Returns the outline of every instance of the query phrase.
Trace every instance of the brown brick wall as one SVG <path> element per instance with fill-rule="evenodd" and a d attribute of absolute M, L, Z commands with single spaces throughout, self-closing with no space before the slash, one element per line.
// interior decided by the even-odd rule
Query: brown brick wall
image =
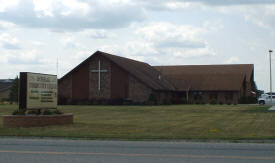
<path fill-rule="evenodd" d="M 89 98 L 92 99 L 110 99 L 111 95 L 111 62 L 103 57 L 101 56 L 95 56 L 91 61 L 89 64 Z M 98 89 L 98 73 L 96 72 L 92 72 L 92 70 L 98 70 L 98 62 L 100 58 L 101 66 L 101 70 L 107 70 L 107 72 L 101 72 L 101 86 L 99 91 Z"/>
<path fill-rule="evenodd" d="M 59 97 L 65 98 L 69 101 L 67 102 L 71 102 L 72 100 L 72 80 L 71 76 L 69 76 L 65 78 L 61 81 L 59 81 L 58 86 L 58 93 Z"/>
<path fill-rule="evenodd" d="M 129 75 L 129 99 L 130 99 L 136 102 L 142 102 L 147 101 L 149 97 L 152 92 L 152 89 L 148 87 L 142 83 L 134 77 L 131 75 Z"/>
<path fill-rule="evenodd" d="M 124 99 L 128 98 L 129 87 L 129 83 L 128 72 L 127 72 L 116 65 L 117 64 L 112 63 L 111 68 L 111 98 L 114 99 Z"/>
<path fill-rule="evenodd" d="M 3 116 L 3 126 L 6 127 L 35 127 L 53 125 L 58 125 L 73 124 L 73 115 L 71 114 L 65 114 L 61 115 L 45 115 L 33 116 L 29 116 L 13 115 Z"/>
<path fill-rule="evenodd" d="M 89 98 L 89 89 L 88 91 L 89 85 L 89 65 L 88 63 L 84 63 L 79 67 L 77 69 L 72 75 L 72 97 L 73 101 L 87 101 Z"/>

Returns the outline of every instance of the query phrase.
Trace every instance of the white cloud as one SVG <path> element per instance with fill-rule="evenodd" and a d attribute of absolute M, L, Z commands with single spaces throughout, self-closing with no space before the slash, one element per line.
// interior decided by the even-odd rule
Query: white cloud
<path fill-rule="evenodd" d="M 194 4 L 189 2 L 184 1 L 174 0 L 149 0 L 151 1 L 145 0 L 133 0 L 134 4 L 138 7 L 139 7 L 143 8 L 147 10 L 152 10 L 156 11 L 169 10 L 171 11 L 176 10 L 182 10 L 188 8 L 189 8 Z"/>
<path fill-rule="evenodd" d="M 231 57 L 224 63 L 229 64 L 235 64 L 240 62 L 240 59 L 237 57 L 233 57 L 235 56 Z"/>
<path fill-rule="evenodd" d="M 91 55 L 91 52 L 88 50 L 81 50 L 77 52 L 73 57 L 74 59 L 78 60 L 78 63 L 81 62 L 87 58 Z"/>
<path fill-rule="evenodd" d="M 172 38 L 177 38 L 179 37 L 184 40 L 185 39 L 196 39 L 199 34 L 205 30 L 191 25 L 177 25 L 165 22 L 158 22 L 156 23 L 152 23 L 145 27 L 141 28 L 136 31 L 137 34 L 141 34 L 146 39 L 150 41 L 163 40 L 163 39 Z"/>
<path fill-rule="evenodd" d="M 80 50 L 84 48 L 81 44 L 81 43 L 78 42 L 75 37 L 72 33 L 68 33 L 60 39 L 60 41 L 64 48 L 67 49 Z"/>
<path fill-rule="evenodd" d="M 6 54 L 2 53 L 0 56 L 0 62 L 2 65 L 6 63 L 7 63 L 8 59 L 7 61 L 7 57 Z"/>
<path fill-rule="evenodd" d="M 130 58 L 155 64 L 162 64 L 164 63 L 168 64 L 175 63 L 182 64 L 184 59 L 189 58 L 199 58 L 205 56 L 214 56 L 217 54 L 209 46 L 206 40 L 199 37 L 208 30 L 193 26 L 185 25 L 178 25 L 169 23 L 159 22 L 157 23 L 151 23 L 144 27 L 135 29 L 135 37 L 134 41 L 128 41 L 122 46 L 118 44 L 114 44 L 102 46 L 100 50 Z"/>
<path fill-rule="evenodd" d="M 2 33 L 4 34 L 0 34 L 0 43 L 4 49 L 16 50 L 20 49 L 19 42 L 17 39 L 18 38 L 12 37 L 10 34 L 6 33 Z"/>
<path fill-rule="evenodd" d="M 17 53 L 13 52 L 12 52 L 7 55 L 7 59 L 9 64 L 21 65 L 21 64 L 25 65 L 26 64 L 38 64 L 40 63 L 40 59 L 39 59 L 37 54 L 37 50 L 31 50 L 29 51 L 21 51 L 20 53 L 16 52 Z"/>
<path fill-rule="evenodd" d="M 6 7 L 0 14 L 0 20 L 5 20 L 11 22 L 15 24 L 33 28 L 49 28 L 55 31 L 59 31 L 68 30 L 75 31 L 84 29 L 97 28 L 117 28 L 124 27 L 135 21 L 142 21 L 144 18 L 144 14 L 142 9 L 132 5 L 131 3 L 119 3 L 114 1 L 109 3 L 105 3 L 102 1 L 92 0 L 88 1 L 64 0 L 52 0 L 47 2 L 39 0 L 31 1 L 33 0 L 26 0 L 18 2 L 19 4 Z"/>
<path fill-rule="evenodd" d="M 15 51 L 9 51 L 3 52 L 0 56 L 0 62 L 4 68 L 0 69 L 1 78 L 13 78 L 21 72 L 33 72 L 42 73 L 55 74 L 56 70 L 56 58 L 51 57 L 42 54 L 44 53 L 36 49 L 31 49 L 33 50 L 21 50 L 17 52 Z"/>
<path fill-rule="evenodd" d="M 99 50 L 109 53 L 122 56 L 140 61 L 148 61 L 148 58 L 149 60 L 151 56 L 158 55 L 158 51 L 155 50 L 150 43 L 141 41 L 131 41 L 126 43 L 122 46 L 121 46 L 117 44 L 106 45 L 99 48 Z"/>
<path fill-rule="evenodd" d="M 16 6 L 19 2 L 19 0 L 0 0 L 0 5 L 1 3 L 0 8 L 0 12 L 2 12 L 6 10 L 8 8 L 12 6 Z"/>
<path fill-rule="evenodd" d="M 221 6 L 230 5 L 247 5 L 264 4 L 274 4 L 275 2 L 274 0 L 187 0 L 190 1 L 195 2 L 199 2 L 209 5 L 223 5 Z"/>
<path fill-rule="evenodd" d="M 167 8 L 172 10 L 183 9 L 190 7 L 191 4 L 187 2 L 166 2 L 165 5 Z"/>
<path fill-rule="evenodd" d="M 183 0 L 149 0 L 151 1 L 145 0 L 136 0 L 136 2 L 142 3 L 147 5 L 145 6 L 148 6 L 153 7 L 153 3 L 154 5 L 159 7 L 154 7 L 156 8 L 160 8 L 160 6 L 165 6 L 165 4 L 173 4 L 172 6 L 176 6 L 174 4 L 178 4 L 178 6 L 184 5 L 185 6 L 191 3 L 202 3 L 206 5 L 222 6 L 231 5 L 246 5 L 265 4 L 274 4 L 275 2 L 275 0 Z M 166 5 L 168 6 L 170 5 Z"/>
<path fill-rule="evenodd" d="M 60 14 L 64 16 L 74 15 L 78 14 L 76 15 L 84 16 L 88 14 L 90 10 L 90 8 L 88 4 L 80 1 L 72 0 L 63 0 L 59 1 L 53 0 L 46 0 L 48 1 L 42 0 L 34 0 L 34 10 L 37 14 L 40 17 L 47 16 L 54 17 L 56 13 L 55 13 L 57 9 L 54 7 L 57 7 Z"/>
<path fill-rule="evenodd" d="M 31 44 L 35 46 L 42 46 L 46 45 L 46 43 L 39 41 L 31 41 Z"/>
<path fill-rule="evenodd" d="M 218 5 L 213 8 L 213 6 L 205 6 L 209 9 L 216 9 L 214 10 L 218 12 L 216 13 L 221 13 L 228 16 L 238 16 L 246 21 L 254 24 L 262 28 L 271 31 L 275 36 L 275 1 L 263 1 L 263 3 L 260 3 L 260 1 L 252 1 L 255 3 L 246 3 L 242 3 L 247 5 Z M 208 23 L 207 20 L 204 24 L 205 27 L 210 27 L 211 25 L 213 29 L 217 28 L 218 29 L 224 28 L 224 26 L 220 23 L 221 21 L 215 22 L 218 24 L 211 24 L 214 22 Z"/>
<path fill-rule="evenodd" d="M 207 21 L 207 20 L 203 22 L 203 28 L 208 30 L 211 31 L 217 31 L 223 29 L 224 29 L 224 24 L 223 26 L 222 20 L 212 21 Z"/>
<path fill-rule="evenodd" d="M 133 0 L 134 4 L 147 10 L 160 11 L 166 10 L 167 11 L 181 11 L 185 9 L 191 8 L 194 10 L 202 9 L 206 6 L 224 7 L 233 6 L 249 6 L 265 4 L 275 4 L 275 0 Z"/>
<path fill-rule="evenodd" d="M 274 23 L 275 17 L 275 4 L 273 5 L 261 5 L 250 7 L 246 7 L 242 9 L 239 10 L 239 12 L 243 14 L 246 21 L 249 21 L 259 26 L 260 27 L 267 29 L 275 33 L 275 29 L 274 31 L 275 25 L 275 21 Z"/>
<path fill-rule="evenodd" d="M 5 29 L 9 29 L 15 26 L 14 24 L 6 21 L 0 21 L 0 30 L 3 29 L 4 30 Z"/>
<path fill-rule="evenodd" d="M 193 57 L 205 55 L 216 55 L 208 46 L 207 42 L 200 37 L 206 30 L 194 26 L 186 25 L 178 25 L 167 23 L 161 22 L 163 23 L 153 23 L 136 31 L 137 34 L 143 36 L 146 41 L 151 42 L 153 46 L 159 54 L 166 55 L 173 55 L 179 57 Z"/>
<path fill-rule="evenodd" d="M 89 36 L 94 39 L 105 39 L 107 38 L 114 37 L 114 34 L 111 33 L 105 30 L 100 29 L 98 30 L 88 30 L 83 33 L 85 33 Z"/>

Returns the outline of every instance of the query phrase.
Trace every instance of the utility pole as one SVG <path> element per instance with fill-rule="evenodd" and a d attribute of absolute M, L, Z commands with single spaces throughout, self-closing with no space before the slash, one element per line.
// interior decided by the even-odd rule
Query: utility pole
<path fill-rule="evenodd" d="M 270 50 L 269 51 L 270 66 L 270 91 L 271 103 L 272 106 L 272 96 L 273 98 L 272 94 L 273 96 L 272 91 L 272 76 L 271 63 L 271 53 L 274 51 Z"/>

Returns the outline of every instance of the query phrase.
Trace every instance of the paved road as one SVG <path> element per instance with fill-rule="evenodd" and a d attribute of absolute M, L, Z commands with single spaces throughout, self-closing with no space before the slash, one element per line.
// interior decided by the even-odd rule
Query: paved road
<path fill-rule="evenodd" d="M 82 163 L 129 163 L 158 163 L 167 162 L 171 163 L 184 162 L 192 163 L 197 162 L 203 162 L 207 163 L 218 162 L 245 162 L 249 163 L 256 162 L 275 162 L 275 144 L 271 144 L 221 143 L 204 143 L 182 142 L 131 141 L 102 141 L 51 139 L 30 139 L 8 138 L 0 138 L 0 162 L 3 163 L 60 163 L 73 163 L 77 162 Z"/>

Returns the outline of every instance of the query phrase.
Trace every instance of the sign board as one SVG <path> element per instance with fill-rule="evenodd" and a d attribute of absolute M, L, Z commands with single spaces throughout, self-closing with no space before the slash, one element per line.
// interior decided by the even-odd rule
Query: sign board
<path fill-rule="evenodd" d="M 19 108 L 22 109 L 44 109 L 57 108 L 57 77 L 56 75 L 52 75 L 35 73 L 25 72 L 21 72 L 20 75 L 20 85 L 19 104 Z"/>

